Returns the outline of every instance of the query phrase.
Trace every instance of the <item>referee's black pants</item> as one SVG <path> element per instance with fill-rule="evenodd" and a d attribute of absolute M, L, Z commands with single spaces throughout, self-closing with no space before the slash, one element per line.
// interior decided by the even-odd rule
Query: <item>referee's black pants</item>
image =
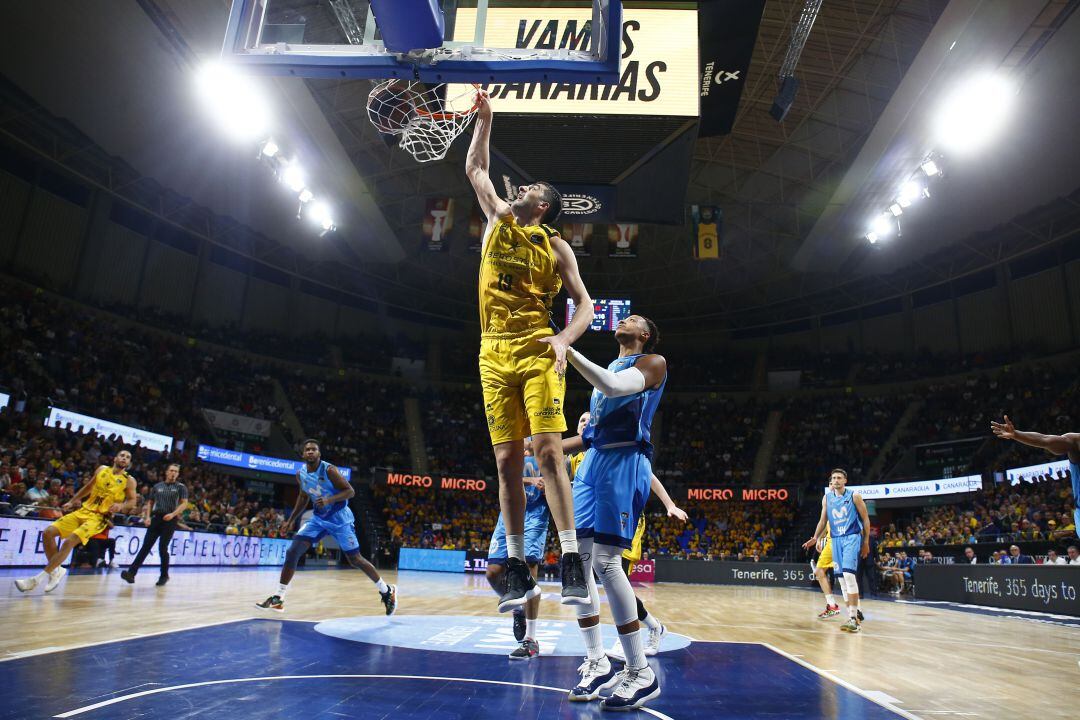
<path fill-rule="evenodd" d="M 160 514 L 154 513 L 146 532 L 143 543 L 134 561 L 129 567 L 129 571 L 132 575 L 136 574 L 150 552 L 154 542 L 158 541 L 160 561 L 160 577 L 168 577 L 169 557 L 169 544 L 178 524 L 178 520 L 164 520 L 164 513 Z"/>

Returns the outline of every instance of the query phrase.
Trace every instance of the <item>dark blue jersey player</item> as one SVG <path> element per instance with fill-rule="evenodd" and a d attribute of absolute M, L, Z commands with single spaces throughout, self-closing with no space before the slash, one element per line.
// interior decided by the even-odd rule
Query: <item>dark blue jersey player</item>
<path fill-rule="evenodd" d="M 525 561 L 534 581 L 537 577 L 539 565 L 543 558 L 551 516 L 544 491 L 544 484 L 536 458 L 532 455 L 531 438 L 527 438 L 525 443 L 524 474 L 523 480 L 526 498 L 524 533 Z M 521 660 L 531 659 L 539 654 L 539 645 L 536 639 L 536 632 L 540 595 L 529 599 L 524 606 L 514 607 L 514 635 L 520 646 L 509 654 L 510 659 Z M 508 556 L 505 523 L 500 513 L 489 547 L 487 561 L 487 578 L 492 587 L 500 596 L 506 592 L 506 567 Z"/>
<path fill-rule="evenodd" d="M 603 581 L 627 665 L 616 676 L 604 652 L 600 630 L 598 596 L 592 572 L 586 572 L 590 593 L 590 603 L 577 608 L 579 625 L 587 648 L 587 658 L 579 669 L 582 678 L 569 694 L 570 701 L 588 701 L 604 695 L 604 709 L 627 710 L 638 707 L 661 694 L 657 677 L 646 661 L 635 595 L 621 564 L 622 551 L 631 548 L 639 518 L 649 494 L 652 476 L 651 423 L 667 382 L 666 359 L 653 352 L 659 338 L 656 324 L 636 314 L 619 322 L 614 335 L 620 347 L 619 355 L 605 370 L 573 350 L 568 359 L 593 388 L 589 421 L 581 436 L 587 450 L 573 481 L 575 523 L 581 556 L 592 557 L 592 569 Z"/>
<path fill-rule="evenodd" d="M 1017 431 L 1009 417 L 1005 416 L 1002 423 L 991 421 L 991 428 L 995 436 L 1002 439 L 1013 440 L 1029 446 L 1043 449 L 1056 456 L 1064 455 L 1068 458 L 1074 505 L 1074 522 L 1078 536 L 1080 536 L 1080 433 L 1068 433 L 1061 435 L 1048 435 L 1030 431 Z"/>
<path fill-rule="evenodd" d="M 284 597 L 299 560 L 311 546 L 327 535 L 334 537 L 351 566 L 361 570 L 376 584 L 387 615 L 393 614 L 397 606 L 396 588 L 384 582 L 372 564 L 361 555 L 355 531 L 355 520 L 347 501 L 356 493 L 336 467 L 322 460 L 318 442 L 309 438 L 302 446 L 303 464 L 295 475 L 301 491 L 284 528 L 287 531 L 302 514 L 310 499 L 314 504 L 314 514 L 294 536 L 281 571 L 278 591 L 256 606 L 263 610 L 284 612 Z"/>

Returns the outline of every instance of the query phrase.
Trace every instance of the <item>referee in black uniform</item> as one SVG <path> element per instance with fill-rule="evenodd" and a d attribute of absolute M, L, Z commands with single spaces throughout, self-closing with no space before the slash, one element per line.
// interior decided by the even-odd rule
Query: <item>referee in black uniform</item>
<path fill-rule="evenodd" d="M 179 516 L 188 506 L 188 489 L 178 481 L 180 473 L 180 465 L 174 463 L 167 466 L 164 482 L 159 482 L 152 488 L 143 520 L 149 519 L 143 543 L 134 561 L 127 570 L 121 573 L 122 579 L 129 583 L 134 583 L 136 574 L 150 552 L 155 540 L 159 541 L 160 575 L 157 585 L 162 586 L 168 581 L 169 551 L 169 544 L 176 529 Z"/>

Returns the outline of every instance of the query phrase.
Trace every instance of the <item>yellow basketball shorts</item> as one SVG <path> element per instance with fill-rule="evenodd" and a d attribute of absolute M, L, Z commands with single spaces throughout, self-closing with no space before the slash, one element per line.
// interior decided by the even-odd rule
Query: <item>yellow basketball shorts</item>
<path fill-rule="evenodd" d="M 532 434 L 551 432 L 563 433 L 567 428 L 563 412 L 565 393 L 565 378 L 555 372 L 555 358 L 553 350 L 539 339 L 553 334 L 550 329 L 543 329 L 520 335 L 483 335 L 481 339 L 479 366 L 484 398 L 486 420 L 493 445 L 522 439 Z"/>
<path fill-rule="evenodd" d="M 817 567 L 822 567 L 827 569 L 836 567 L 833 557 L 831 536 L 830 538 L 826 538 L 826 541 L 820 553 L 817 563 Z"/>
<path fill-rule="evenodd" d="M 644 515 L 640 515 L 638 523 L 632 541 L 631 548 L 623 551 L 622 558 L 630 563 L 630 572 L 636 563 L 640 561 L 642 556 L 642 549 L 643 537 L 645 529 L 645 522 Z"/>
<path fill-rule="evenodd" d="M 104 514 L 81 508 L 62 517 L 51 524 L 60 534 L 62 538 L 74 534 L 79 538 L 84 545 L 93 537 L 109 527 L 109 523 Z"/>

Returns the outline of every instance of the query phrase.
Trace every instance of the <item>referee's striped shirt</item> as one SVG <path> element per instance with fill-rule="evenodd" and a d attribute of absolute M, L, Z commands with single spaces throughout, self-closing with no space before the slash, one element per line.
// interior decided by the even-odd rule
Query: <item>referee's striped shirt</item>
<path fill-rule="evenodd" d="M 172 513 L 178 507 L 180 503 L 188 498 L 188 490 L 182 483 L 176 482 L 171 484 L 163 481 L 157 483 L 150 492 L 150 499 L 153 503 L 152 513 L 156 515 Z"/>

